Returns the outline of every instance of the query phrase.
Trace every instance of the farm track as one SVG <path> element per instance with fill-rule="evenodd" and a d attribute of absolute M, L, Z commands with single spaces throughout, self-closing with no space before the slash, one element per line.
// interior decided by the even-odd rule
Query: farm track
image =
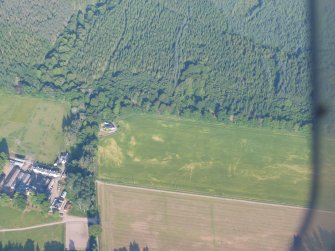
<path fill-rule="evenodd" d="M 193 197 L 204 198 L 215 199 L 223 201 L 231 201 L 257 205 L 263 205 L 277 207 L 282 207 L 296 209 L 307 209 L 306 207 L 296 206 L 283 204 L 267 202 L 263 202 L 251 200 L 238 199 L 221 197 L 216 196 L 204 195 L 194 193 L 190 193 L 179 191 L 181 192 L 175 191 L 171 191 L 162 189 L 148 188 L 136 186 L 127 185 L 123 185 L 97 180 L 97 184 L 98 184 L 117 187 L 130 189 L 139 190 L 150 192 L 156 192 L 169 194 L 189 196 Z M 333 214 L 335 215 L 335 212 L 324 210 L 318 210 L 318 212 Z"/>
<path fill-rule="evenodd" d="M 13 228 L 7 229 L 9 228 L 4 229 L 0 229 L 0 232 L 12 232 L 29 230 L 33 229 L 46 227 L 56 225 L 70 223 L 81 223 L 96 222 L 96 219 L 88 219 L 83 217 L 67 216 L 65 217 L 64 217 L 62 221 L 48 223 L 42 224 L 26 227 L 17 228 Z"/>

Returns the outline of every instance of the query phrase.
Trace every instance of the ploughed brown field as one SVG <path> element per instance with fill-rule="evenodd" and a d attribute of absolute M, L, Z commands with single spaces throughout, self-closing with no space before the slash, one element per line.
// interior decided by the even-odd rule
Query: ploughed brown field
<path fill-rule="evenodd" d="M 135 240 L 142 248 L 148 245 L 149 251 L 158 250 L 170 251 L 190 250 L 287 250 L 291 244 L 292 238 L 297 232 L 305 211 L 303 208 L 287 206 L 208 197 L 130 187 L 98 183 L 98 201 L 101 215 L 102 233 L 100 241 L 100 247 L 102 251 L 123 247 L 128 247 L 130 242 Z"/>

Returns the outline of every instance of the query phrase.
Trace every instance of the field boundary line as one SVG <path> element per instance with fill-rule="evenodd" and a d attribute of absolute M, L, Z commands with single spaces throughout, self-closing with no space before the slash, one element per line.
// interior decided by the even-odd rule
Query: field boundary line
<path fill-rule="evenodd" d="M 85 217 L 77 217 L 73 218 L 71 215 L 69 219 L 64 219 L 61 221 L 54 222 L 42 224 L 25 227 L 17 228 L 6 228 L 0 229 L 0 233 L 3 232 L 12 232 L 29 230 L 34 229 L 46 227 L 56 225 L 71 223 L 87 223 L 87 225 L 90 221 L 91 220 Z"/>
<path fill-rule="evenodd" d="M 60 222 L 55 222 L 51 223 L 41 224 L 27 227 L 17 228 L 4 229 L 0 229 L 0 232 L 11 232 L 22 231 L 34 229 L 46 227 L 56 225 L 64 224 L 67 222 L 63 221 L 58 221 Z"/>
<path fill-rule="evenodd" d="M 249 135 L 254 135 L 257 130 L 256 134 L 261 135 L 267 135 L 271 134 L 275 135 L 290 136 L 294 137 L 303 138 L 310 137 L 312 134 L 301 131 L 297 132 L 291 131 L 289 129 L 285 129 L 266 127 L 249 126 L 245 125 L 238 124 L 238 125 L 234 124 L 226 123 L 218 121 L 211 121 L 192 118 L 181 117 L 172 114 L 164 115 L 153 113 L 132 113 L 130 114 L 122 115 L 117 119 L 121 120 L 125 120 L 134 117 L 138 117 L 147 118 L 154 117 L 158 118 L 162 120 L 174 121 L 176 122 L 181 121 L 185 121 L 193 123 L 201 122 L 211 127 L 216 126 L 214 127 L 221 126 L 227 129 L 239 129 L 247 131 Z M 269 134 L 263 132 L 259 132 L 261 128 L 268 130 Z M 250 132 L 248 131 L 252 130 L 255 132 Z"/>
<path fill-rule="evenodd" d="M 227 198 L 223 197 L 199 194 L 180 191 L 165 190 L 158 188 L 154 188 L 144 187 L 132 185 L 125 185 L 109 182 L 98 180 L 96 180 L 97 185 L 98 184 L 117 187 L 122 188 L 126 188 L 135 190 L 139 190 L 151 192 L 162 193 L 180 195 L 202 198 L 213 199 L 224 201 L 233 201 L 247 204 L 262 205 L 277 207 L 282 207 L 295 209 L 302 210 L 311 210 L 308 208 L 304 207 L 278 203 L 278 204 L 270 202 L 263 202 L 254 200 L 250 200 L 234 198 Z M 335 214 L 335 212 L 325 210 L 311 209 L 317 212 L 332 214 Z"/>

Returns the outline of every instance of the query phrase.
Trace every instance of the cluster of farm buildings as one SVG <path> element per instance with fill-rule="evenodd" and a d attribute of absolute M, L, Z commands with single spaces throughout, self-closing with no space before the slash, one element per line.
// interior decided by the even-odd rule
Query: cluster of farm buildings
<path fill-rule="evenodd" d="M 6 172 L 0 173 L 0 193 L 4 193 L 11 197 L 13 197 L 16 192 L 27 196 L 31 193 L 44 193 L 50 202 L 50 212 L 54 212 L 58 211 L 62 214 L 63 210 L 66 211 L 71 206 L 70 202 L 65 199 L 67 194 L 65 190 L 61 191 L 58 182 L 65 179 L 65 166 L 69 157 L 68 153 L 60 153 L 57 158 L 53 166 L 33 161 L 25 156 L 16 154 L 12 154 L 10 157 L 10 164 L 8 169 Z M 118 130 L 117 126 L 112 122 L 105 122 L 100 125 L 100 137 L 114 133 Z"/>
<path fill-rule="evenodd" d="M 33 161 L 28 159 L 25 156 L 15 155 L 10 156 L 10 164 L 8 170 L 0 175 L 0 192 L 6 194 L 11 197 L 16 193 L 27 195 L 31 193 L 44 193 L 51 202 L 50 208 L 50 212 L 60 211 L 66 205 L 66 191 L 60 191 L 58 184 L 59 181 L 65 178 L 65 166 L 69 157 L 67 153 L 60 153 L 53 167 L 51 166 Z"/>

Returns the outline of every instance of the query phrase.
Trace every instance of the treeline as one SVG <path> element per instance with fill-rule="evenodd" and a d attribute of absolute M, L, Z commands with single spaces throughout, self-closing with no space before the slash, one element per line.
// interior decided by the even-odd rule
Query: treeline
<path fill-rule="evenodd" d="M 105 0 L 92 5 L 72 16 L 66 28 L 58 38 L 53 48 L 46 54 L 44 62 L 36 66 L 38 81 L 33 84 L 43 92 L 64 95 L 77 107 L 85 107 L 86 112 L 102 117 L 120 113 L 129 108 L 141 110 L 238 123 L 245 123 L 263 126 L 272 125 L 298 129 L 310 123 L 309 47 L 302 42 L 295 39 L 291 40 L 285 29 L 286 40 L 272 43 L 265 39 L 269 33 L 260 33 L 264 38 L 256 41 L 250 34 L 244 34 L 242 29 L 235 33 L 231 28 L 232 24 L 216 5 L 207 1 L 184 1 L 182 4 L 174 1 L 143 0 L 135 1 L 128 0 L 120 1 Z M 259 13 L 267 12 L 271 6 L 282 9 L 286 8 L 285 3 L 281 4 L 271 2 L 266 4 L 268 9 L 260 9 Z M 307 15 L 307 11 L 294 17 L 303 23 Z M 307 38 L 307 28 L 296 30 L 303 38 Z M 253 19 L 268 19 L 269 15 L 258 14 Z M 240 16 L 241 22 L 245 26 L 246 16 Z M 275 29 L 270 34 L 283 31 Z M 300 7 L 293 4 L 292 8 Z M 266 24 L 272 27 L 273 23 Z M 273 35 L 272 41 L 277 37 Z"/>
<path fill-rule="evenodd" d="M 126 247 L 114 248 L 114 251 L 141 251 L 141 250 L 145 251 L 149 251 L 149 248 L 147 246 L 142 249 L 141 249 L 139 244 L 135 241 L 129 243 L 129 248 Z"/>
<path fill-rule="evenodd" d="M 96 163 L 96 151 L 98 143 L 98 139 L 97 135 L 99 126 L 94 117 L 83 112 L 83 106 L 82 110 L 78 109 L 72 109 L 71 115 L 65 118 L 63 122 L 63 127 L 66 143 L 72 146 L 70 150 L 71 156 L 70 161 L 67 165 L 66 170 L 67 175 L 65 188 L 68 193 L 68 199 L 73 202 L 72 205 L 71 213 L 79 215 L 91 216 L 97 214 L 96 201 L 96 196 L 95 176 L 97 168 Z"/>
<path fill-rule="evenodd" d="M 4 243 L 3 244 L 0 240 L 0 251 L 38 251 L 42 250 L 47 251 L 59 251 L 64 250 L 64 244 L 57 241 L 49 241 L 45 243 L 43 247 L 40 247 L 38 243 L 36 245 L 34 240 L 29 239 L 28 238 L 24 244 L 12 242 Z"/>

